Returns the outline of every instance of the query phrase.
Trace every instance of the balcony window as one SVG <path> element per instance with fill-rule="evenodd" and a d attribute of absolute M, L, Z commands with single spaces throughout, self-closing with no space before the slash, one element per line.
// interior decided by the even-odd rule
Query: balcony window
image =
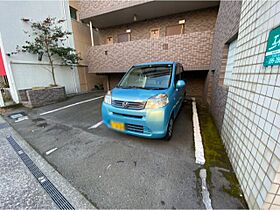
<path fill-rule="evenodd" d="M 77 10 L 74 8 L 70 6 L 69 7 L 70 13 L 70 17 L 73 19 L 77 20 Z"/>
<path fill-rule="evenodd" d="M 178 35 L 183 34 L 184 25 L 182 24 L 178 25 L 180 24 L 177 25 L 169 26 L 166 27 L 166 36 Z"/>
<path fill-rule="evenodd" d="M 119 34 L 118 37 L 118 43 L 125 42 L 126 42 L 130 41 L 131 37 L 130 33 L 125 33 L 123 34 Z"/>
<path fill-rule="evenodd" d="M 158 28 L 156 29 L 151 29 L 150 32 L 150 37 L 151 39 L 155 38 L 159 38 L 159 29 Z"/>
<path fill-rule="evenodd" d="M 108 36 L 106 40 L 106 44 L 113 44 L 113 37 L 112 36 Z"/>

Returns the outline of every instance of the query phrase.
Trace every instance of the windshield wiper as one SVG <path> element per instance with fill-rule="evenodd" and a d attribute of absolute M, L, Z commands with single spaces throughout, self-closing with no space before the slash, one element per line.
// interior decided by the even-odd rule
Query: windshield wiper
<path fill-rule="evenodd" d="M 153 90 L 163 90 L 167 88 L 154 87 L 147 87 L 144 89 Z"/>
<path fill-rule="evenodd" d="M 135 89 L 133 88 L 138 89 L 145 89 L 145 88 L 137 86 L 127 86 L 127 88 L 128 88 Z"/>
<path fill-rule="evenodd" d="M 145 88 L 137 86 L 116 86 L 117 88 L 130 89 L 145 89 Z"/>
<path fill-rule="evenodd" d="M 153 87 L 146 87 L 132 86 L 116 86 L 117 88 L 130 89 L 139 89 L 154 90 L 163 90 L 167 88 Z"/>

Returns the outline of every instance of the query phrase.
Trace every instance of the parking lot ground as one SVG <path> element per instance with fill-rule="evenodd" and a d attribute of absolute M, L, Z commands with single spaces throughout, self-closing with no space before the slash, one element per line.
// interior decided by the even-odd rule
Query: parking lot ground
<path fill-rule="evenodd" d="M 191 105 L 185 103 L 175 123 L 174 135 L 170 141 L 140 138 L 126 135 L 109 130 L 101 123 L 101 109 L 102 98 L 96 99 L 105 93 L 95 92 L 70 98 L 66 101 L 36 109 L 19 108 L 5 113 L 5 118 L 34 149 L 40 154 L 61 174 L 91 202 L 98 208 L 187 208 L 200 209 L 204 208 L 201 192 L 200 178 L 196 173 L 201 167 L 195 163 L 194 154 Z M 223 187 L 229 185 L 228 181 L 213 170 L 212 181 L 212 203 L 214 208 L 240 208 L 244 207 L 241 201 L 223 190 Z M 29 119 L 17 123 L 8 117 L 11 112 L 25 111 L 28 115 Z M 91 101 L 74 105 L 72 105 L 87 100 Z M 53 111 L 52 113 L 41 115 L 49 111 Z M 54 111 L 63 108 L 58 111 Z"/>

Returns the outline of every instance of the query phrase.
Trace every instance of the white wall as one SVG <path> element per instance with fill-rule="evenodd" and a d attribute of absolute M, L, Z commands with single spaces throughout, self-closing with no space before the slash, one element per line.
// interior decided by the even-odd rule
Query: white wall
<path fill-rule="evenodd" d="M 69 8 L 68 1 L 0 1 L 0 31 L 2 35 L 2 40 L 6 53 L 15 51 L 17 45 L 23 45 L 28 38 L 24 31 L 30 30 L 30 25 L 20 19 L 27 18 L 34 21 L 38 20 L 42 20 L 49 16 L 52 17 L 56 17 L 59 19 L 67 19 L 64 23 L 64 28 L 71 32 L 72 30 L 71 22 L 69 14 Z M 9 56 L 6 56 L 9 63 L 15 79 L 15 83 L 17 90 L 21 89 L 30 88 L 36 86 L 45 86 L 53 83 L 50 72 L 44 69 L 48 65 L 41 65 L 46 59 L 42 62 L 38 61 L 37 56 L 24 53 Z M 59 85 L 65 85 L 67 93 L 73 93 L 79 90 L 79 81 L 77 69 L 71 70 L 70 67 L 56 65 L 55 68 L 56 69 L 57 81 Z M 66 42 L 67 45 L 73 47 L 74 45 L 72 35 Z"/>
<path fill-rule="evenodd" d="M 263 65 L 269 32 L 275 27 L 280 26 L 280 1 L 243 1 L 242 6 L 237 46 L 231 84 L 228 95 L 221 135 L 227 149 L 230 160 L 238 178 L 250 209 L 280 209 L 280 66 L 264 67 Z"/>
<path fill-rule="evenodd" d="M 49 71 L 49 65 L 27 64 L 12 63 L 11 66 L 16 84 L 18 90 L 35 87 L 49 86 L 49 85 L 53 84 L 53 81 L 51 73 Z M 76 90 L 78 79 L 75 80 L 75 71 L 69 67 L 67 66 L 57 66 L 56 64 L 55 69 L 55 76 L 57 84 L 61 85 L 66 87 L 66 92 L 69 93 L 74 93 L 78 90 Z"/>

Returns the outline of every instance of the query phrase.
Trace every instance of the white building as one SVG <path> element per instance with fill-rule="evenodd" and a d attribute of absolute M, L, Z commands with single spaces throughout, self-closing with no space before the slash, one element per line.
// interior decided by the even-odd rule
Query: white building
<path fill-rule="evenodd" d="M 64 25 L 65 29 L 72 32 L 72 28 L 68 1 L 0 1 L 0 43 L 2 43 L 0 46 L 4 60 L 6 72 L 9 83 L 11 95 L 14 102 L 18 103 L 19 101 L 17 90 L 28 89 L 28 88 L 37 87 L 48 86 L 53 83 L 47 60 L 39 61 L 36 55 L 31 55 L 27 53 L 21 53 L 8 56 L 11 52 L 15 52 L 17 45 L 22 46 L 28 38 L 27 34 L 24 31 L 30 30 L 30 24 L 22 20 L 24 18 L 34 21 L 43 20 L 47 17 L 55 17 L 58 19 L 65 19 Z M 72 69 L 68 66 L 62 66 L 58 61 L 55 65 L 55 72 L 58 85 L 65 86 L 66 93 L 76 93 L 80 91 L 80 85 L 78 72 L 76 67 Z M 66 43 L 69 47 L 74 47 L 74 40 L 72 36 L 70 36 Z"/>

